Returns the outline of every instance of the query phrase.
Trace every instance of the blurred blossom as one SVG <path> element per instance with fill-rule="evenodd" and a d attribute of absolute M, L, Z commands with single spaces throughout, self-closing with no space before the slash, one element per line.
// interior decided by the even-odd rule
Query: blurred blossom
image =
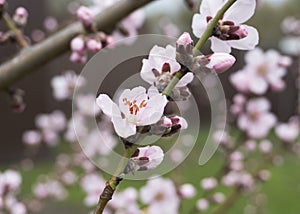
<path fill-rule="evenodd" d="M 295 121 L 291 120 L 287 123 L 282 123 L 278 124 L 275 128 L 275 132 L 276 134 L 282 141 L 287 142 L 292 142 L 299 136 L 299 132 L 300 126 L 299 121 Z"/>
<path fill-rule="evenodd" d="M 158 21 L 159 26 L 161 29 L 164 35 L 166 35 L 170 37 L 178 37 L 180 33 L 180 31 L 177 25 L 175 24 L 170 20 L 165 17 L 161 17 L 163 18 L 160 18 L 159 23 Z"/>
<path fill-rule="evenodd" d="M 243 110 L 245 102 L 246 104 L 246 99 L 244 95 L 240 94 L 235 94 L 237 95 L 234 95 L 233 99 L 233 103 L 230 107 L 230 111 L 233 115 L 237 115 L 241 113 Z"/>
<path fill-rule="evenodd" d="M 88 38 L 86 44 L 86 45 L 88 49 L 89 50 L 93 52 L 97 52 L 97 51 L 101 50 L 102 46 L 101 40 L 100 42 L 99 39 L 95 38 Z"/>
<path fill-rule="evenodd" d="M 286 56 L 280 55 L 277 51 L 273 50 L 269 50 L 264 53 L 261 49 L 257 48 L 252 51 L 250 51 L 245 55 L 245 59 L 247 64 L 243 69 L 233 74 L 230 79 L 233 85 L 241 92 L 248 93 L 252 93 L 261 95 L 267 92 L 269 88 L 275 91 L 279 91 L 283 89 L 285 85 L 284 81 L 282 79 L 286 74 L 286 69 L 292 62 L 290 58 Z"/>
<path fill-rule="evenodd" d="M 174 184 L 171 180 L 163 178 L 154 178 L 156 179 L 149 180 L 146 185 L 141 188 L 140 193 L 141 200 L 144 204 L 148 205 L 147 212 L 149 214 L 165 213 L 166 214 L 177 214 L 178 212 L 179 205 L 180 201 L 176 191 L 175 185 Z"/>
<path fill-rule="evenodd" d="M 216 188 L 218 184 L 218 180 L 217 182 L 216 178 L 212 177 L 207 177 L 209 178 L 205 178 L 201 180 L 201 184 L 200 182 L 202 188 L 206 191 L 210 191 L 215 188 Z"/>
<path fill-rule="evenodd" d="M 80 36 L 78 36 L 76 37 L 71 40 L 71 45 L 70 43 L 71 49 L 74 52 L 82 53 L 84 51 L 85 47 L 85 43 L 84 39 Z"/>
<path fill-rule="evenodd" d="M 231 171 L 222 177 L 222 183 L 226 186 L 233 187 L 231 186 L 242 187 L 247 189 L 250 188 L 254 184 L 254 180 L 252 176 L 249 173 L 241 171 Z"/>
<path fill-rule="evenodd" d="M 78 177 L 75 172 L 71 171 L 67 171 L 65 172 L 61 175 L 61 179 L 64 184 L 67 185 L 73 185 L 78 179 Z"/>
<path fill-rule="evenodd" d="M 297 56 L 300 54 L 300 37 L 290 36 L 286 36 L 280 41 L 279 46 L 280 48 L 284 53 L 292 55 Z"/>
<path fill-rule="evenodd" d="M 247 140 L 245 143 L 245 148 L 249 151 L 255 151 L 257 146 L 256 147 L 256 142 L 253 140 Z"/>
<path fill-rule="evenodd" d="M 96 99 L 94 95 L 90 94 L 85 94 L 87 95 L 79 95 L 76 97 L 76 101 L 77 111 L 82 114 L 86 116 L 91 116 L 93 117 L 101 112 L 100 108 L 96 103 Z"/>
<path fill-rule="evenodd" d="M 85 205 L 88 206 L 95 206 L 97 203 L 99 199 L 99 196 L 103 190 L 105 186 L 105 180 L 100 176 L 94 173 L 90 174 L 88 174 L 83 177 L 80 183 L 81 188 L 82 188 L 87 195 L 86 196 L 84 200 Z"/>
<path fill-rule="evenodd" d="M 136 87 L 131 90 L 127 89 L 123 91 L 119 99 L 118 105 L 111 100 L 106 94 L 100 94 L 96 102 L 100 107 L 104 114 L 110 117 L 116 131 L 119 136 L 126 138 L 135 134 L 136 134 L 136 126 L 144 126 L 154 124 L 160 119 L 163 113 L 167 101 L 166 97 L 160 94 L 155 95 L 149 98 L 144 87 Z M 123 113 L 124 117 L 121 117 Z"/>
<path fill-rule="evenodd" d="M 282 31 L 286 34 L 289 34 L 299 36 L 300 34 L 300 20 L 296 19 L 295 17 L 289 16 L 287 17 L 282 21 L 281 27 Z"/>
<path fill-rule="evenodd" d="M 11 194 L 18 192 L 21 184 L 22 182 L 22 178 L 20 173 L 14 170 L 9 169 L 0 174 L 0 196 L 2 196 L 8 193 L 13 193 Z"/>
<path fill-rule="evenodd" d="M 112 33 L 112 39 L 113 37 L 114 41 L 118 41 L 122 42 L 123 39 L 128 37 L 130 38 L 132 37 L 133 38 L 138 35 L 138 29 L 139 29 L 143 26 L 145 19 L 145 14 L 143 10 L 141 9 L 137 10 L 136 10 L 128 16 L 122 20 L 116 30 Z M 124 40 L 129 43 L 130 43 L 135 40 L 133 39 L 131 40 Z"/>
<path fill-rule="evenodd" d="M 106 155 L 113 151 L 114 147 L 117 145 L 117 141 L 112 134 L 110 130 L 105 129 L 97 130 L 99 129 L 94 129 L 88 133 L 86 137 L 80 139 L 81 141 L 81 145 L 84 149 L 85 154 L 90 158 L 94 156 L 101 155 Z"/>
<path fill-rule="evenodd" d="M 67 130 L 64 135 L 65 139 L 71 142 L 73 142 L 77 141 L 77 137 L 80 138 L 85 137 L 88 133 L 88 129 L 86 123 L 85 117 L 81 113 L 75 112 L 74 112 L 71 119 L 69 121 L 67 125 Z"/>
<path fill-rule="evenodd" d="M 27 145 L 32 145 L 30 146 L 37 145 L 42 141 L 42 137 L 40 132 L 35 130 L 30 130 L 25 132 L 24 131 L 22 138 L 23 142 Z"/>
<path fill-rule="evenodd" d="M 187 183 L 182 185 L 181 185 L 178 191 L 181 198 L 185 199 L 189 199 L 194 197 L 195 196 L 197 192 L 195 187 L 191 184 Z"/>
<path fill-rule="evenodd" d="M 94 19 L 94 15 L 93 17 L 91 10 L 88 8 L 84 6 L 80 6 L 77 11 L 77 15 L 78 19 L 82 22 L 85 27 L 89 27 L 92 23 Z"/>
<path fill-rule="evenodd" d="M 64 73 L 64 74 L 53 77 L 51 81 L 51 85 L 53 90 L 53 92 L 55 99 L 60 100 L 71 98 L 75 89 L 75 87 L 81 88 L 85 83 L 85 79 L 83 77 L 79 76 L 73 71 L 68 71 Z"/>
<path fill-rule="evenodd" d="M 56 18 L 51 16 L 50 17 L 46 17 L 46 19 L 44 21 L 44 25 L 45 29 L 49 32 L 55 31 L 58 27 L 58 22 Z"/>
<path fill-rule="evenodd" d="M 60 201 L 64 200 L 67 196 L 67 192 L 63 185 L 59 182 L 55 180 L 46 180 L 48 181 L 37 183 L 33 188 L 33 192 L 36 198 L 37 197 L 39 199 L 54 199 Z"/>
<path fill-rule="evenodd" d="M 262 153 L 267 154 L 272 152 L 273 147 L 272 143 L 268 140 L 262 140 L 259 144 L 259 149 Z"/>
<path fill-rule="evenodd" d="M 114 209 L 116 214 L 141 214 L 144 212 L 140 211 L 139 207 L 137 203 L 138 198 L 138 194 L 137 190 L 131 187 L 127 188 L 124 191 L 115 193 L 113 198 L 111 202 L 110 201 L 110 206 Z"/>
<path fill-rule="evenodd" d="M 252 17 L 255 11 L 256 4 L 256 0 L 241 0 L 236 2 L 227 10 L 222 18 L 218 21 L 217 25 L 214 29 L 212 37 L 210 37 L 211 43 L 211 49 L 215 52 L 223 52 L 230 53 L 232 48 L 244 50 L 250 50 L 254 48 L 258 43 L 258 33 L 256 29 L 247 25 L 242 24 Z M 195 14 L 193 18 L 192 27 L 194 35 L 199 38 L 201 37 L 210 21 L 223 6 L 227 1 L 221 0 L 202 0 L 200 8 L 200 14 Z M 239 11 L 243 11 L 242 13 Z"/>
<path fill-rule="evenodd" d="M 209 207 L 210 205 L 208 200 L 203 198 L 199 199 L 196 203 L 196 206 L 199 211 L 206 211 Z"/>
<path fill-rule="evenodd" d="M 42 30 L 36 29 L 32 31 L 31 36 L 31 37 L 34 42 L 38 42 L 42 41 L 45 37 L 45 34 Z"/>
<path fill-rule="evenodd" d="M 13 16 L 13 19 L 17 25 L 22 26 L 26 25 L 28 17 L 28 13 L 27 9 L 26 9 L 23 7 L 18 7 L 15 12 Z"/>
<path fill-rule="evenodd" d="M 225 200 L 225 195 L 223 193 L 219 192 L 215 193 L 212 197 L 213 202 L 214 202 L 218 204 L 220 204 L 224 202 Z"/>
<path fill-rule="evenodd" d="M 238 121 L 238 125 L 240 129 L 246 131 L 247 135 L 253 138 L 262 138 L 266 136 L 269 132 L 271 128 L 275 125 L 276 121 L 276 116 L 269 112 L 270 108 L 270 104 L 268 100 L 265 98 L 254 98 L 250 100 L 249 100 L 246 105 L 246 111 L 239 116 Z"/>

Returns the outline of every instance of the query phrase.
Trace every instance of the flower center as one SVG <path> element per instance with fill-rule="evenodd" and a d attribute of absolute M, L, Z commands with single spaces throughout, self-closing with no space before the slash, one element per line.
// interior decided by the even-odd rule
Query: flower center
<path fill-rule="evenodd" d="M 124 104 L 128 106 L 129 110 L 131 116 L 136 116 L 139 111 L 143 108 L 144 108 L 148 105 L 147 104 L 146 100 L 144 100 L 139 104 L 138 105 L 137 100 L 135 100 L 132 102 L 130 101 L 126 98 L 123 99 Z"/>
<path fill-rule="evenodd" d="M 164 194 L 162 192 L 158 192 L 155 197 L 155 201 L 159 201 L 157 202 L 162 201 L 163 201 L 164 197 Z"/>

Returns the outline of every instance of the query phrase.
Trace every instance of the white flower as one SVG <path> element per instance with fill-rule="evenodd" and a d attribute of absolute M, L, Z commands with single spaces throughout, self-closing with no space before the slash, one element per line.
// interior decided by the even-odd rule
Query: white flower
<path fill-rule="evenodd" d="M 181 68 L 180 64 L 176 60 L 176 48 L 169 45 L 166 48 L 155 46 L 151 49 L 148 59 L 143 59 L 143 65 L 141 71 L 141 76 L 144 80 L 152 85 L 154 85 L 161 89 L 167 85 L 172 78 L 174 74 L 176 74 Z M 181 87 L 185 86 L 193 80 L 193 73 L 189 73 L 184 76 L 180 80 L 175 87 Z M 162 84 L 162 87 L 158 86 Z"/>
<path fill-rule="evenodd" d="M 124 90 L 120 96 L 118 105 L 111 100 L 106 94 L 100 94 L 96 101 L 103 113 L 110 117 L 116 131 L 119 136 L 126 138 L 135 134 L 136 134 L 136 126 L 144 126 L 153 124 L 160 120 L 167 102 L 167 98 L 160 94 L 155 95 L 149 98 L 144 87 L 136 87 L 131 90 L 129 89 Z"/>
<path fill-rule="evenodd" d="M 215 52 L 224 52 L 228 53 L 231 52 L 231 48 L 234 48 L 244 50 L 249 50 L 254 48 L 258 43 L 258 33 L 256 29 L 247 25 L 241 25 L 246 21 L 253 15 L 255 10 L 256 4 L 256 0 L 239 0 L 234 3 L 225 13 L 223 17 L 218 22 L 213 33 L 212 37 L 210 37 L 211 43 L 211 49 Z M 195 14 L 193 18 L 192 26 L 193 32 L 199 39 L 202 35 L 207 27 L 208 23 L 224 5 L 228 1 L 222 0 L 202 0 L 200 8 L 200 14 Z"/>

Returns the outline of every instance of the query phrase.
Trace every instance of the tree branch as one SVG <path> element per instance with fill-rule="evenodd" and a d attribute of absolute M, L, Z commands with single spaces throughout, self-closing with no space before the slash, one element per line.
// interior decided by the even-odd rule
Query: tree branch
<path fill-rule="evenodd" d="M 83 27 L 80 22 L 76 22 L 72 24 L 61 30 L 39 43 L 29 47 L 25 48 L 21 51 L 15 57 L 8 61 L 4 63 L 0 66 L 0 89 L 4 89 L 33 71 L 47 63 L 58 57 L 62 54 L 69 50 L 69 44 L 72 39 L 76 36 L 85 32 Z M 132 12 L 137 9 L 155 0 L 124 0 L 119 2 L 115 5 L 103 11 L 95 17 L 95 23 L 96 29 L 101 30 L 106 30 L 115 25 L 121 20 L 127 16 Z"/>

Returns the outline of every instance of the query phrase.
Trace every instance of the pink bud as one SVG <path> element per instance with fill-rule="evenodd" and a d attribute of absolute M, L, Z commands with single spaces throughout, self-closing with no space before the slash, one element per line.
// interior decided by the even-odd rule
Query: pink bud
<path fill-rule="evenodd" d="M 170 116 L 171 122 L 172 120 L 173 125 L 180 125 L 181 127 L 181 129 L 187 129 L 188 125 L 186 120 L 182 117 L 176 116 L 172 116 L 171 118 Z"/>
<path fill-rule="evenodd" d="M 210 69 L 218 73 L 221 73 L 229 69 L 235 63 L 236 59 L 231 55 L 227 53 L 215 53 L 209 56 L 208 55 L 209 63 L 205 66 Z"/>
<path fill-rule="evenodd" d="M 262 153 L 267 154 L 271 152 L 273 148 L 273 147 L 272 143 L 268 140 L 264 140 L 262 141 L 261 141 L 259 145 L 259 149 Z"/>
<path fill-rule="evenodd" d="M 176 45 L 181 45 L 186 47 L 187 45 L 191 45 L 193 44 L 193 40 L 191 38 L 189 33 L 188 32 L 184 32 L 178 39 L 176 43 L 178 44 Z"/>
<path fill-rule="evenodd" d="M 99 51 L 102 47 L 102 43 L 99 41 L 93 38 L 89 38 L 86 44 L 88 49 L 91 51 L 95 52 Z"/>
<path fill-rule="evenodd" d="M 90 26 L 92 23 L 94 19 L 94 17 L 91 12 L 90 9 L 84 6 L 81 6 L 77 11 L 77 16 L 80 21 L 86 26 Z"/>
<path fill-rule="evenodd" d="M 16 23 L 17 24 L 23 26 L 27 23 L 28 13 L 28 11 L 23 7 L 18 7 L 16 10 L 14 15 L 13 18 Z"/>
<path fill-rule="evenodd" d="M 111 49 L 115 47 L 115 41 L 113 37 L 111 36 L 107 36 L 106 39 L 106 46 Z"/>
<path fill-rule="evenodd" d="M 213 189 L 218 185 L 218 181 L 213 177 L 210 177 L 202 179 L 201 183 L 201 187 L 206 191 L 209 191 Z"/>
<path fill-rule="evenodd" d="M 72 39 L 71 44 L 71 49 L 73 52 L 77 52 L 81 53 L 83 52 L 85 47 L 85 43 L 82 37 L 76 37 Z"/>

